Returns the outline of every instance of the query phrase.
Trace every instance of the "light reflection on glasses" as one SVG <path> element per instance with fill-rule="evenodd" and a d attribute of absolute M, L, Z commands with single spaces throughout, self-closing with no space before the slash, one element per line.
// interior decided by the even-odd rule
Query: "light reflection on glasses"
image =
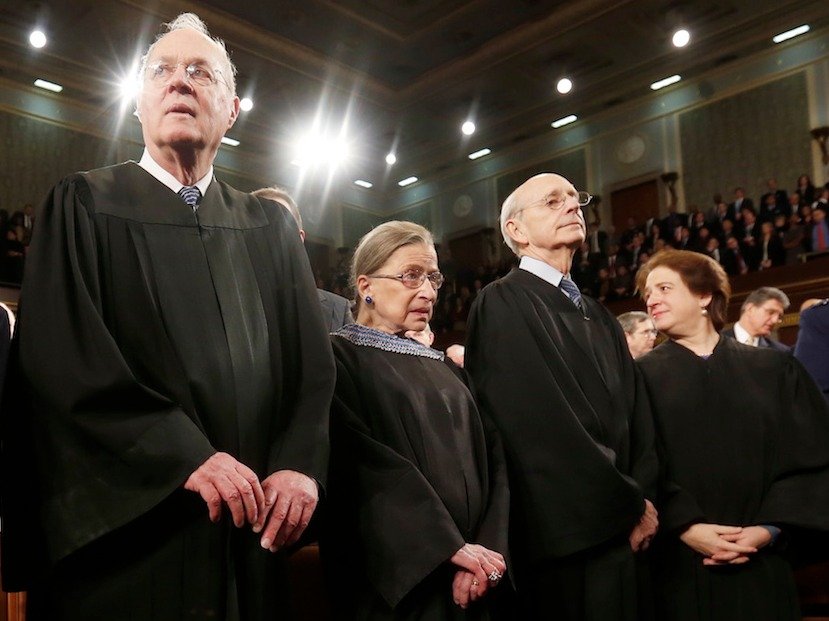
<path fill-rule="evenodd" d="M 188 80 L 201 86 L 205 86 L 216 84 L 221 74 L 221 70 L 211 68 L 204 64 L 195 62 L 185 65 L 181 62 L 173 64 L 160 62 L 155 62 L 147 67 L 147 75 L 153 85 L 164 86 L 170 82 L 179 66 L 184 66 L 185 75 Z"/>
<path fill-rule="evenodd" d="M 570 194 L 560 195 L 556 193 L 551 194 L 530 204 L 525 207 L 532 207 L 538 205 L 543 205 L 553 210 L 557 210 L 562 208 L 570 198 L 574 198 L 579 206 L 583 208 L 589 204 L 593 197 L 587 191 L 580 191 L 575 194 Z"/>

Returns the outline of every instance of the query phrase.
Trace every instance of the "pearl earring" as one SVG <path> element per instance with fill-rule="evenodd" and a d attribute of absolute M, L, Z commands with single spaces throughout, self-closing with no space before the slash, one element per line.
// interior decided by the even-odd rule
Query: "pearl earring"
<path fill-rule="evenodd" d="M 708 314 L 707 308 L 706 307 L 702 307 L 701 309 L 701 313 L 703 316 L 707 316 Z"/>
<path fill-rule="evenodd" d="M 371 304 L 373 304 L 373 298 L 369 295 L 368 294 L 365 298 L 365 302 L 370 305 Z"/>

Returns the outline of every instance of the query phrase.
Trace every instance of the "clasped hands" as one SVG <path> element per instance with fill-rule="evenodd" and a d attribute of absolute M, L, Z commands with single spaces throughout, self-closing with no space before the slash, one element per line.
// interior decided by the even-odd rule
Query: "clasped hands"
<path fill-rule="evenodd" d="M 191 474 L 184 485 L 185 489 L 198 493 L 207 504 L 210 520 L 218 523 L 224 505 L 229 509 L 234 525 L 239 528 L 251 523 L 253 532 L 262 534 L 260 543 L 263 548 L 274 552 L 282 547 L 291 545 L 299 539 L 310 521 L 318 501 L 318 489 L 315 480 L 299 472 L 288 470 L 277 471 L 261 481 L 252 470 L 227 453 L 217 452 L 209 458 Z"/>
<path fill-rule="evenodd" d="M 680 539 L 695 551 L 703 556 L 703 564 L 710 566 L 731 564 L 736 565 L 745 563 L 750 560 L 750 556 L 771 542 L 772 537 L 768 530 L 759 526 L 750 526 L 744 527 L 702 523 L 696 523 L 691 526 L 680 535 Z"/>
<path fill-rule="evenodd" d="M 483 597 L 489 589 L 496 586 L 507 570 L 505 560 L 500 553 L 490 550 L 480 545 L 467 543 L 451 557 L 450 562 L 460 568 L 456 573 L 453 582 L 453 597 L 455 604 L 464 609 L 471 603 Z"/>

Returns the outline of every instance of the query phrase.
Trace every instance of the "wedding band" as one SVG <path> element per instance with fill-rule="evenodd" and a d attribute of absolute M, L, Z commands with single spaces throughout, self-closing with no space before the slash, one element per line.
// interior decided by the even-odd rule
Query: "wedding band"
<path fill-rule="evenodd" d="M 497 583 L 503 576 L 497 569 L 494 569 L 488 576 L 488 580 L 493 583 Z"/>
<path fill-rule="evenodd" d="M 479 582 L 477 579 L 473 578 L 472 583 L 471 583 L 473 587 L 475 587 L 479 586 Z"/>

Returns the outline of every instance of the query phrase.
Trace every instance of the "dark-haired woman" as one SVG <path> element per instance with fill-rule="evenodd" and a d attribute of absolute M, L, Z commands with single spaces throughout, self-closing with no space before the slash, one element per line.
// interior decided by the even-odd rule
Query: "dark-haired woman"
<path fill-rule="evenodd" d="M 665 478 L 659 506 L 662 530 L 654 543 L 659 619 L 666 621 L 796 621 L 801 617 L 791 569 L 782 552 L 786 539 L 807 541 L 819 531 L 829 531 L 829 407 L 799 362 L 788 354 L 770 349 L 754 348 L 720 336 L 730 291 L 727 277 L 718 263 L 703 255 L 678 250 L 659 253 L 638 273 L 638 283 L 657 328 L 670 339 L 638 361 L 652 402 Z"/>

